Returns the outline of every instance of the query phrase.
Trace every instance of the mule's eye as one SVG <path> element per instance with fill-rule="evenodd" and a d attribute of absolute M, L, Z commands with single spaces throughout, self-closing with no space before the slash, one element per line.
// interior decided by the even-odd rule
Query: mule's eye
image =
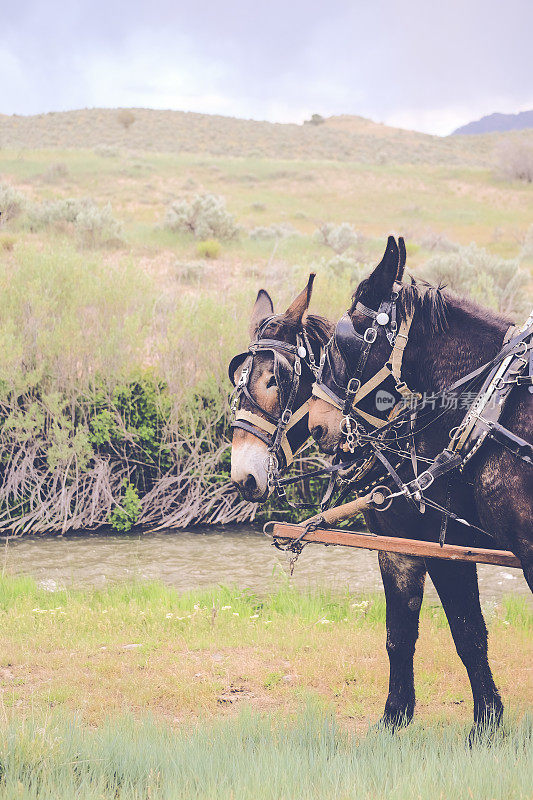
<path fill-rule="evenodd" d="M 277 384 L 274 376 L 271 376 L 267 384 L 267 388 L 275 388 Z"/>

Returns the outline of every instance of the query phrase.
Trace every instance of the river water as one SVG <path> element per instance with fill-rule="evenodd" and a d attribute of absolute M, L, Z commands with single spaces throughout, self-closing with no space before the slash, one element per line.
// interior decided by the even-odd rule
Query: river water
<path fill-rule="evenodd" d="M 0 545 L 2 569 L 10 574 L 31 574 L 42 586 L 51 589 L 68 586 L 91 586 L 102 587 L 111 582 L 127 580 L 159 580 L 180 590 L 223 583 L 264 591 L 271 586 L 276 574 L 289 572 L 287 556 L 275 549 L 263 534 L 247 526 L 209 527 L 186 530 L 115 535 L 83 534 L 60 537 L 56 536 L 12 538 Z M 349 548 L 309 545 L 302 551 L 292 579 L 297 586 L 324 585 L 336 588 L 348 588 L 353 592 L 382 589 L 376 552 Z M 520 570 L 478 564 L 479 580 L 482 602 L 495 602 L 505 594 L 516 593 L 532 597 Z M 428 579 L 426 596 L 436 599 L 435 590 Z"/>

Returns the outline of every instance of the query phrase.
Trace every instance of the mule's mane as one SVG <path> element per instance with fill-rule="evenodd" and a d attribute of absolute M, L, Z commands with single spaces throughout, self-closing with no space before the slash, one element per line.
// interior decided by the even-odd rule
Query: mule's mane
<path fill-rule="evenodd" d="M 315 314 L 308 314 L 303 323 L 303 327 L 311 343 L 320 347 L 326 344 L 332 334 L 334 326 L 330 321 L 323 317 Z M 270 338 L 274 336 L 289 340 L 296 336 L 300 326 L 286 318 L 284 314 L 272 319 L 271 323 L 266 326 L 262 334 L 261 338 Z"/>
<path fill-rule="evenodd" d="M 424 331 L 443 332 L 447 327 L 447 316 L 449 297 L 443 294 L 444 285 L 434 286 L 424 281 L 418 283 L 412 278 L 410 284 L 404 284 L 399 292 L 398 305 L 400 318 L 404 319 L 418 311 L 418 318 Z"/>
<path fill-rule="evenodd" d="M 304 328 L 311 342 L 315 342 L 321 346 L 325 345 L 332 335 L 333 330 L 333 326 L 331 322 L 325 318 L 321 316 L 313 314 L 308 314 L 304 322 Z"/>
<path fill-rule="evenodd" d="M 449 298 L 443 295 L 444 286 L 440 285 L 436 287 L 424 281 L 418 282 L 411 276 L 411 284 L 404 283 L 399 293 L 397 308 L 401 320 L 417 312 L 423 331 L 433 330 L 439 332 L 445 330 L 447 326 L 447 309 Z M 370 279 L 363 279 L 352 296 L 352 304 L 349 310 L 350 315 L 354 312 L 358 302 L 364 302 L 370 292 Z"/>
<path fill-rule="evenodd" d="M 400 317 L 404 318 L 408 314 L 418 311 L 422 325 L 424 331 L 442 332 L 448 328 L 449 316 L 452 311 L 457 310 L 471 319 L 491 328 L 499 328 L 511 325 L 511 320 L 507 317 L 492 309 L 483 306 L 471 299 L 447 291 L 444 283 L 436 287 L 424 281 L 417 282 L 411 277 L 412 284 L 405 284 L 400 291 L 399 300 Z"/>
<path fill-rule="evenodd" d="M 459 310 L 474 320 L 481 322 L 490 327 L 499 327 L 511 324 L 511 320 L 495 311 L 480 305 L 471 299 L 446 291 L 446 284 L 435 286 L 423 280 L 417 280 L 410 275 L 411 283 L 404 283 L 399 293 L 397 309 L 401 320 L 408 316 L 416 312 L 423 332 L 442 332 L 448 328 L 448 319 L 450 312 L 454 309 Z M 352 297 L 352 304 L 349 310 L 350 314 L 354 312 L 357 302 L 365 302 L 365 298 L 371 292 L 369 279 L 364 279 L 357 288 Z"/>

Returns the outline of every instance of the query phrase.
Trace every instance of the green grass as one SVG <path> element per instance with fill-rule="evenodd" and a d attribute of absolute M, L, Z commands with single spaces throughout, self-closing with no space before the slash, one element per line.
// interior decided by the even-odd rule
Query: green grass
<path fill-rule="evenodd" d="M 0 623 L 2 631 L 2 651 L 0 655 L 0 687 L 4 708 L 43 715 L 49 708 L 61 708 L 70 713 L 80 709 L 89 722 L 99 724 L 110 713 L 150 711 L 171 721 L 232 713 L 245 702 L 256 710 L 276 710 L 296 714 L 309 698 L 335 711 L 344 720 L 352 719 L 358 727 L 378 718 L 384 706 L 388 679 L 388 661 L 385 648 L 385 604 L 383 594 L 360 595 L 314 587 L 299 591 L 285 581 L 273 580 L 271 590 L 264 593 L 222 586 L 181 593 L 159 583 L 118 584 L 102 589 L 70 589 L 48 592 L 30 578 L 5 576 L 0 581 Z M 441 606 L 423 602 L 415 663 L 415 675 L 418 698 L 417 714 L 426 721 L 441 718 L 464 722 L 471 717 L 470 686 L 458 657 Z M 531 635 L 533 612 L 525 599 L 507 599 L 487 615 L 490 658 L 506 705 L 522 710 L 533 704 L 533 690 L 529 673 L 533 652 Z"/>
<path fill-rule="evenodd" d="M 470 749 L 466 744 L 466 730 L 462 725 L 416 725 L 397 735 L 376 731 L 359 736 L 337 723 L 334 716 L 312 706 L 293 719 L 243 712 L 236 719 L 171 728 L 149 718 L 113 717 L 97 728 L 88 727 L 79 717 L 53 714 L 46 719 L 6 719 L 0 727 L 0 796 L 6 799 L 64 800 L 98 798 L 168 800 L 288 800 L 292 798 L 334 800 L 383 800 L 439 799 L 444 800 L 529 800 L 533 775 L 532 718 L 506 721 L 504 731 L 491 741 L 481 740 Z"/>

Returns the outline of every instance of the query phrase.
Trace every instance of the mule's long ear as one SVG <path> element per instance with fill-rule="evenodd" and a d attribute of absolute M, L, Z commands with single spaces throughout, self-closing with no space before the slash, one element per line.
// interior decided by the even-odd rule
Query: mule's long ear
<path fill-rule="evenodd" d="M 267 317 L 274 313 L 273 303 L 268 293 L 265 289 L 260 289 L 257 296 L 252 312 L 249 328 L 250 337 L 253 339 L 261 322 Z"/>
<path fill-rule="evenodd" d="M 302 322 L 309 306 L 312 294 L 313 285 L 315 277 L 315 273 L 310 273 L 307 285 L 291 304 L 285 312 L 285 317 L 289 322 L 297 324 Z"/>
<path fill-rule="evenodd" d="M 399 258 L 398 269 L 396 279 L 399 283 L 402 281 L 406 263 L 406 249 L 405 242 L 403 237 L 398 237 Z"/>
<path fill-rule="evenodd" d="M 386 299 L 391 292 L 394 281 L 398 272 L 399 260 L 399 249 L 394 236 L 389 236 L 384 254 L 380 263 L 374 270 L 366 281 L 364 291 L 364 303 L 371 308 L 377 308 L 382 300 Z"/>

